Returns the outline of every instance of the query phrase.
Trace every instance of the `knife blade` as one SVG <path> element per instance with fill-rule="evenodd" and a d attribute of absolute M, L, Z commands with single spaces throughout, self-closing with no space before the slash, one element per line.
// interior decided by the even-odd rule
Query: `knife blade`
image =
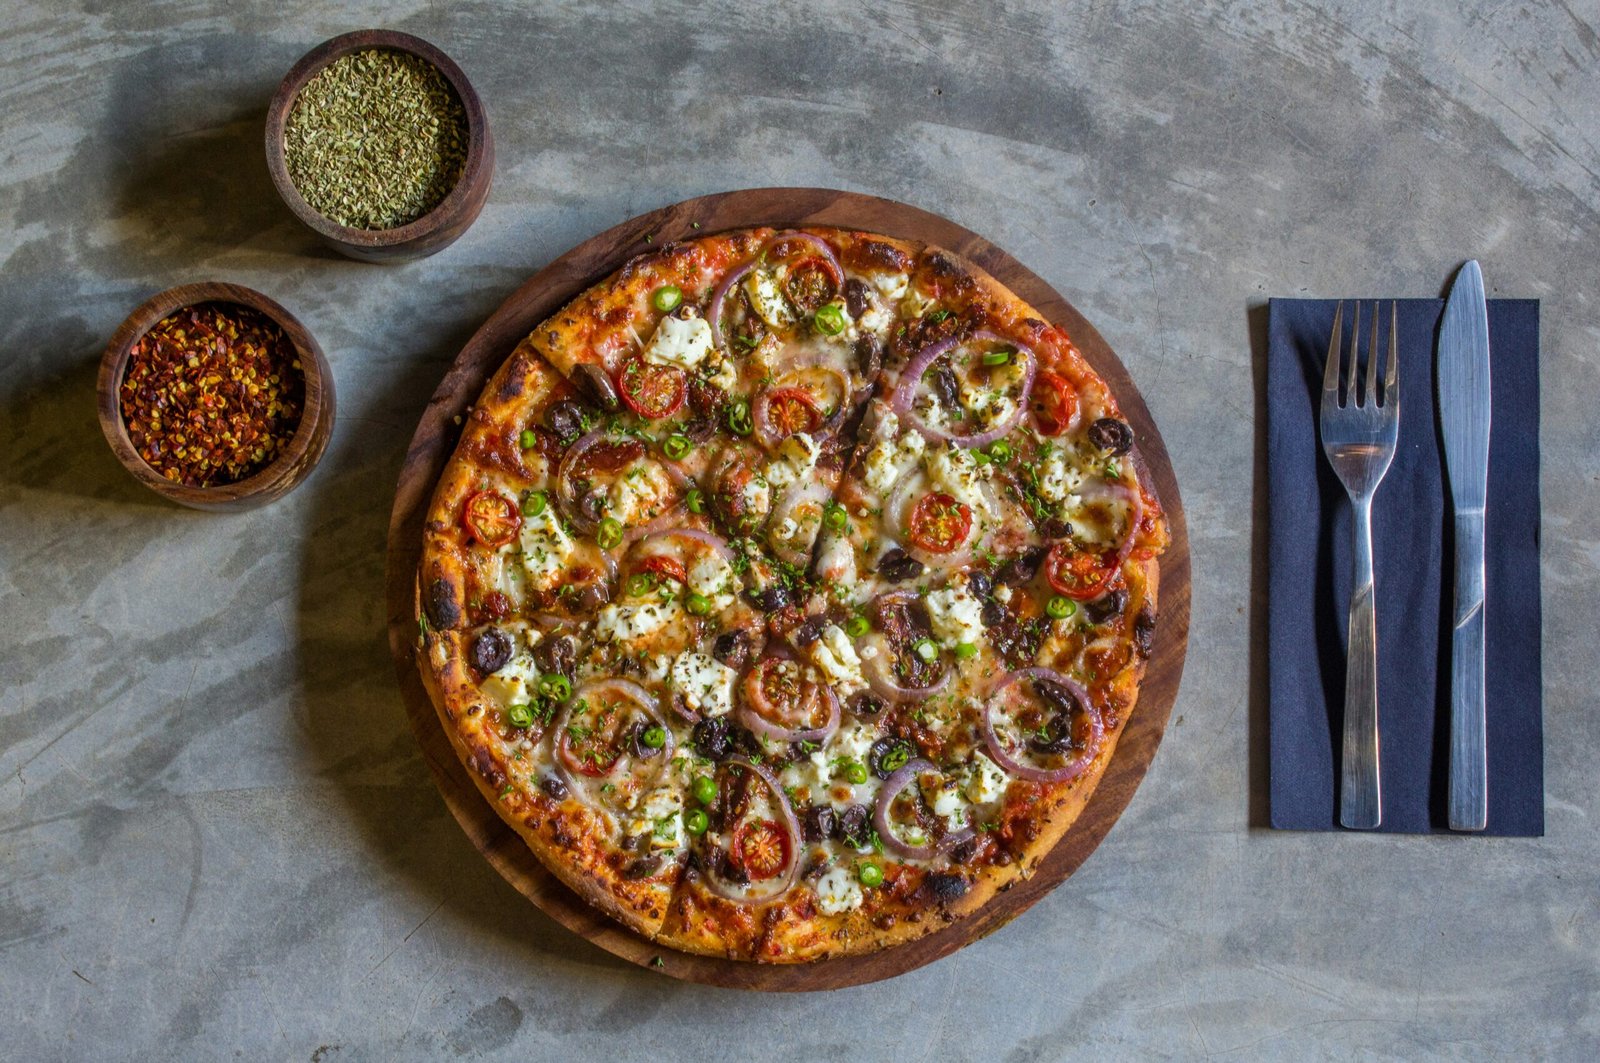
<path fill-rule="evenodd" d="M 1440 328 L 1436 362 L 1438 406 L 1448 479 L 1454 512 L 1455 552 L 1454 605 L 1451 668 L 1451 731 L 1448 800 L 1448 826 L 1457 831 L 1483 831 L 1487 818 L 1486 718 L 1484 679 L 1485 559 L 1485 522 L 1491 403 L 1487 310 L 1480 264 L 1472 259 L 1461 268 L 1450 290 Z"/>

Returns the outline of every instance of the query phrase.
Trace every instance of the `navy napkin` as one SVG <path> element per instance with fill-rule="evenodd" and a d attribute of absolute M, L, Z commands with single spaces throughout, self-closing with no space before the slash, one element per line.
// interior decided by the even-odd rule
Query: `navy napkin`
<path fill-rule="evenodd" d="M 1268 420 L 1270 823 L 1289 830 L 1337 830 L 1352 515 L 1345 492 L 1322 454 L 1317 426 L 1322 377 L 1336 303 L 1330 300 L 1273 299 L 1268 312 L 1267 416 Z M 1377 602 L 1380 746 L 1384 833 L 1449 833 L 1446 819 L 1454 546 L 1435 400 L 1434 357 L 1442 300 L 1399 301 L 1401 423 L 1395 458 L 1374 499 L 1373 527 Z M 1488 305 L 1492 398 L 1486 539 L 1486 668 L 1489 835 L 1543 835 L 1543 763 L 1540 654 L 1538 301 L 1491 300 Z M 1362 349 L 1370 338 L 1371 301 L 1364 301 Z M 1352 305 L 1344 304 L 1347 335 Z M 1385 320 L 1379 346 L 1387 346 Z"/>

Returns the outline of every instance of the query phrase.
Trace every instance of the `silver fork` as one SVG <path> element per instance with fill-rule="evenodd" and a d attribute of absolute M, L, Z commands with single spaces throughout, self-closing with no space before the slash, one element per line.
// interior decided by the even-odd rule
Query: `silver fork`
<path fill-rule="evenodd" d="M 1371 513 L 1373 495 L 1391 463 L 1396 445 L 1399 414 L 1396 331 L 1397 307 L 1392 303 L 1388 353 L 1381 396 L 1377 390 L 1379 304 L 1374 303 L 1364 391 L 1357 393 L 1361 315 L 1359 302 L 1355 303 L 1348 360 L 1342 357 L 1342 301 L 1336 310 L 1325 369 L 1320 418 L 1320 431 L 1324 452 L 1350 497 L 1353 510 L 1353 569 L 1349 616 L 1339 821 L 1345 828 L 1372 829 L 1380 825 L 1382 813 L 1377 702 L 1375 590 L 1372 558 Z M 1340 401 L 1340 375 L 1345 377 L 1344 402 Z"/>

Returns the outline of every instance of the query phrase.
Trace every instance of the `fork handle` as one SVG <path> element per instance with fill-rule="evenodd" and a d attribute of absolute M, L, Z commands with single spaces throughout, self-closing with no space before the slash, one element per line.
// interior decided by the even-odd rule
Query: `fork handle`
<path fill-rule="evenodd" d="M 1381 824 L 1381 791 L 1377 703 L 1375 589 L 1372 554 L 1371 497 L 1353 503 L 1353 568 L 1348 630 L 1340 802 L 1340 824 L 1349 829 L 1373 829 Z"/>
<path fill-rule="evenodd" d="M 1448 826 L 1457 831 L 1480 831 L 1486 828 L 1487 812 L 1486 720 L 1485 703 L 1485 531 L 1483 511 L 1458 511 L 1455 521 L 1456 563 L 1452 649 L 1451 735 L 1448 800 Z"/>

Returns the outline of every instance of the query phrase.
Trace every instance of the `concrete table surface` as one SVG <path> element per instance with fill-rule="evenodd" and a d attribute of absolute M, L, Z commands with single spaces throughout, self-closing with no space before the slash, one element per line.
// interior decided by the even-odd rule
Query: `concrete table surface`
<path fill-rule="evenodd" d="M 1600 13 L 1592 3 L 1098 0 L 1078 3 L 658 4 L 11 3 L 0 10 L 0 1058 L 13 1059 L 972 1059 L 1137 1058 L 1594 1059 L 1600 1052 L 1597 591 L 1600 587 L 1600 320 Z M 894 197 L 946 215 L 1005 247 L 1073 300 L 1127 361 L 1172 449 L 1192 525 L 1195 604 L 1188 671 L 1165 743 L 1127 815 L 1079 873 L 1021 920 L 947 960 L 887 983 L 831 994 L 763 997 L 684 985 L 626 966 L 555 925 L 498 878 L 446 813 L 404 718 L 383 639 L 383 540 L 400 459 L 425 401 L 463 341 L 518 283 L 569 246 L 637 212 L 713 190 L 777 184 L 834 186 Z M 1289 835 L 1262 830 L 1260 666 L 1259 416 L 1254 381 L 1268 295 L 1435 294 L 1463 257 L 1480 257 L 1493 294 L 1543 299 L 1543 548 L 1548 837 L 1532 840 Z M 244 516 L 194 514 L 160 502 L 125 475 L 101 440 L 92 409 L 96 361 L 115 324 L 154 289 L 204 277 L 237 280 L 278 297 L 319 336 L 337 375 L 341 417 L 322 468 L 286 501 Z M 458 59 L 487 100 L 500 158 L 490 204 L 464 240 L 425 262 L 383 268 L 331 257 L 274 197 L 260 137 L 268 95 L 295 58 L 327 36 L 373 24 L 419 33 Z"/>

